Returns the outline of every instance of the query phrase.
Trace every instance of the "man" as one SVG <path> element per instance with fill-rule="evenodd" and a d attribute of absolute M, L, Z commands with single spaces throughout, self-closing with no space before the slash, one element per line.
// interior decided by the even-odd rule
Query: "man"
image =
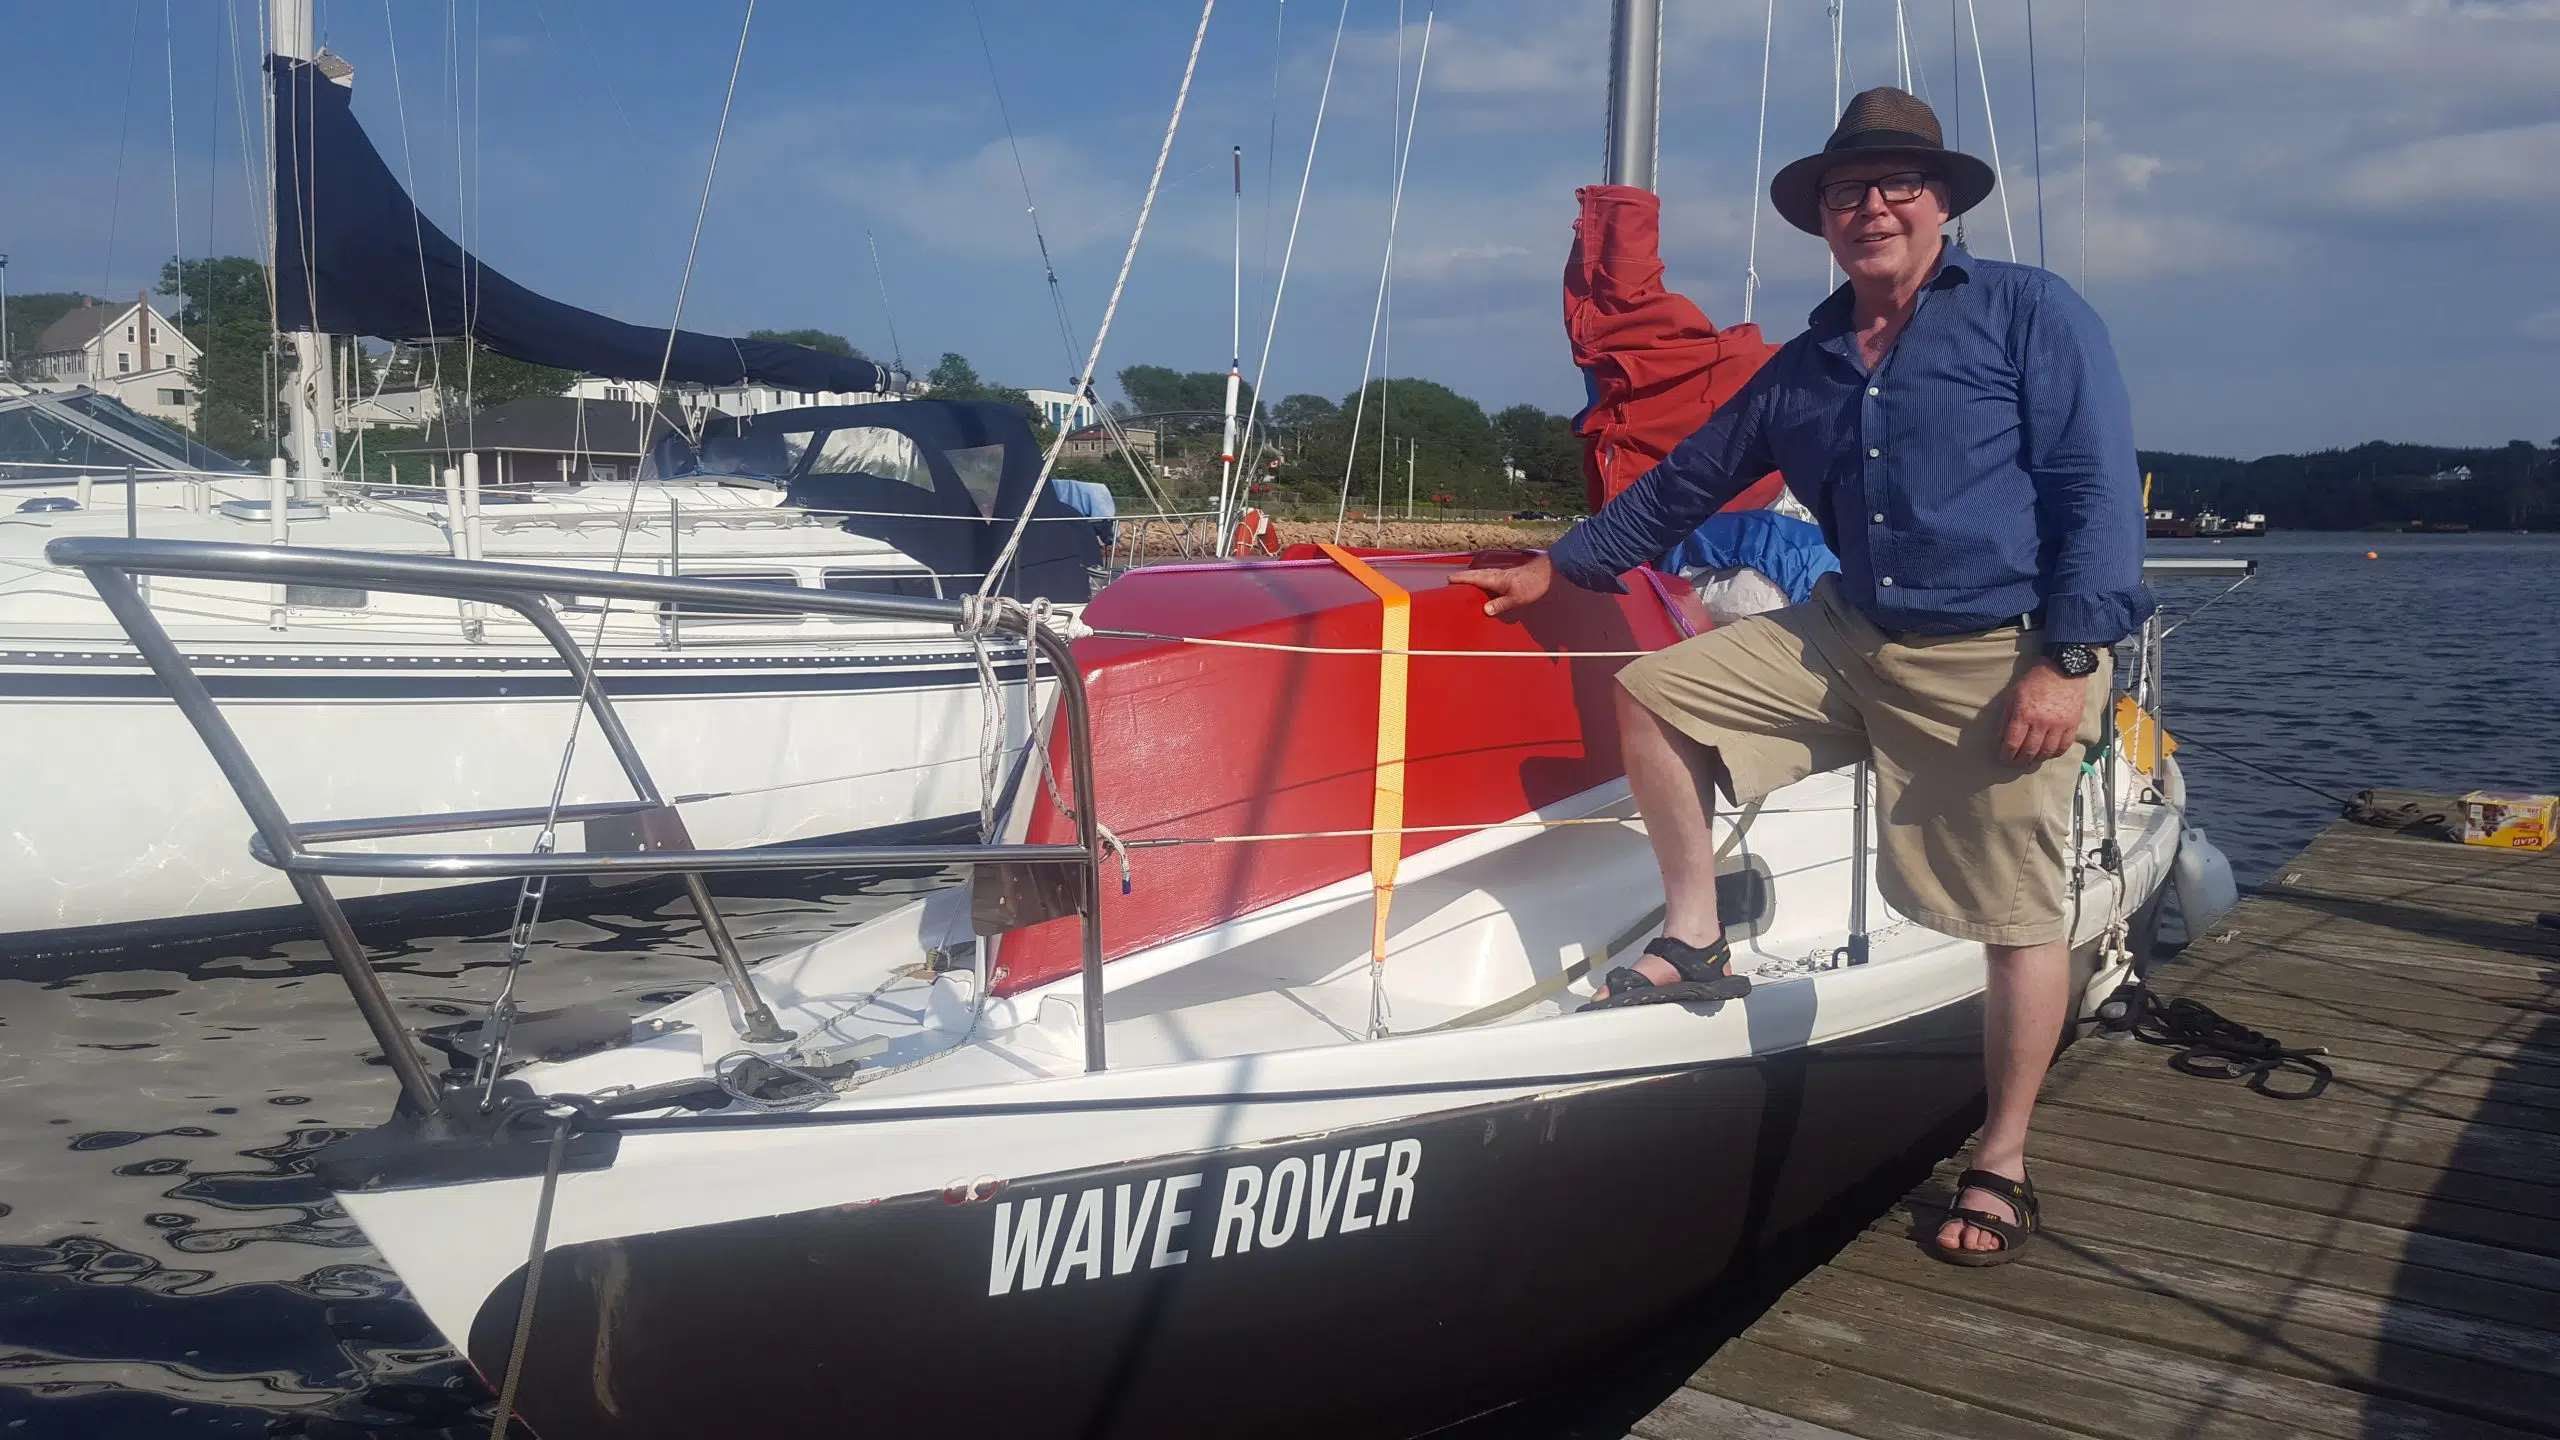
<path fill-rule="evenodd" d="M 1996 179 L 1979 159 L 1946 149 L 1930 107 L 1897 88 L 1855 96 L 1823 152 L 1788 165 L 1771 184 L 1780 216 L 1826 241 L 1848 281 L 1710 422 L 1545 557 L 1457 576 L 1490 592 L 1488 614 L 1535 602 L 1559 574 L 1585 588 L 1619 591 L 1619 574 L 1655 557 L 1755 480 L 1776 468 L 1817 516 L 1842 565 L 1805 603 L 1715 630 L 1627 666 L 1617 696 L 1627 767 L 1667 887 L 1664 933 L 1593 1002 L 1603 1006 L 1742 996 L 1715 908 L 1710 785 L 1720 782 L 1737 803 L 1872 755 L 1880 794 L 1879 887 L 1896 910 L 1933 930 L 1984 944 L 1987 1117 L 1960 1192 L 1931 1248 L 1954 1264 L 2010 1261 L 2038 1225 L 2023 1152 L 2036 1093 L 2067 1015 L 2066 846 L 2079 743 L 2095 740 L 2109 687 L 2107 651 L 2154 608 L 2139 580 L 2143 527 L 2128 401 L 2103 325 L 2063 280 L 2038 268 L 1979 260 L 1941 238 L 1942 225 L 1987 197 Z"/>

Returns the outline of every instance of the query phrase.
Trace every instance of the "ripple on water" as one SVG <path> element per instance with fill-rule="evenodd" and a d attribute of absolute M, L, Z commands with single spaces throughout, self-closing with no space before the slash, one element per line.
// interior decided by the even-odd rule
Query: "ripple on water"
<path fill-rule="evenodd" d="M 487 1427 L 488 1397 L 309 1173 L 315 1149 L 387 1116 L 393 1089 L 317 944 L 267 942 L 125 953 L 0 981 L 0 1016 L 22 1040 L 0 1050 L 0 1278 L 2 1439 L 261 1435 L 273 1421 L 315 1436 L 415 1437 Z M 2560 788 L 2560 672 L 2547 662 L 2560 606 L 2548 584 L 2560 551 L 2552 537 L 2392 537 L 2389 566 L 2362 562 L 2367 537 L 2278 536 L 2251 546 L 2159 545 L 2161 553 L 2257 554 L 2260 578 L 2199 616 L 2172 641 L 2168 725 L 2338 795 L 2371 786 Z M 637 911 L 554 917 L 543 925 L 521 991 L 527 1005 L 667 1003 L 708 981 L 714 962 L 672 896 L 619 898 Z M 2329 801 L 2192 747 L 2183 752 L 2195 811 L 2246 881 L 2261 878 L 2335 815 Z M 369 933 L 389 992 L 413 1026 L 476 1015 L 505 961 L 503 925 L 453 922 L 398 935 Z M 905 899 L 928 880 L 822 876 L 756 881 L 756 893 L 724 907 L 750 960 L 781 951 Z M 2221 586 L 2188 580 L 2160 587 L 2172 613 L 2191 611 Z"/>
<path fill-rule="evenodd" d="M 394 1091 L 324 952 L 315 943 L 261 941 L 227 952 L 217 945 L 88 957 L 89 971 L 0 978 L 0 1017 L 43 1043 L 0 1048 L 0 1081 L 13 1097 L 0 1120 L 0 1440 L 62 1436 L 189 1437 L 283 1433 L 404 1440 L 487 1429 L 490 1399 L 310 1171 L 313 1153 L 388 1116 Z M 689 994 L 717 973 L 689 915 L 664 897 L 639 892 L 640 913 L 557 916 L 543 925 L 518 992 L 533 1007 L 609 1001 L 644 1009 Z M 472 925 L 371 938 L 388 988 L 408 1023 L 421 1027 L 479 1014 L 505 961 L 504 927 Z M 817 876 L 723 905 L 750 960 L 791 948 L 907 899 L 931 881 Z"/>

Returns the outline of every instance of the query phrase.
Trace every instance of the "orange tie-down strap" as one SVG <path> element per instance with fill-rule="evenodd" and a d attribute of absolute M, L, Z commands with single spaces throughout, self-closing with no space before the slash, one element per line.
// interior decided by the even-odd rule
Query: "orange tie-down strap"
<path fill-rule="evenodd" d="M 1384 964 L 1389 915 L 1401 850 L 1404 808 L 1411 627 L 1410 594 L 1352 553 L 1329 543 L 1318 547 L 1344 570 L 1382 600 L 1382 616 L 1377 753 L 1373 806 L 1371 863 L 1374 898 L 1372 964 Z"/>

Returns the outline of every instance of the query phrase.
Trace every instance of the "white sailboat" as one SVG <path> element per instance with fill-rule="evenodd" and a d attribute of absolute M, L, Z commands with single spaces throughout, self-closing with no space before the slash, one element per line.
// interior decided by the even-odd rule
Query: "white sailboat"
<path fill-rule="evenodd" d="M 61 432 L 99 474 L 21 467 L 0 541 L 0 727 L 17 773 L 0 842 L 0 955 L 97 952 L 201 933 L 301 926 L 291 887 L 239 847 L 237 801 L 181 737 L 182 723 L 88 587 L 43 558 L 55 538 L 105 535 L 305 545 L 935 596 L 978 586 L 1018 515 L 1028 518 L 1012 591 L 1074 607 L 1101 560 L 1092 524 L 1049 495 L 1027 420 L 998 406 L 923 400 L 797 408 L 744 417 L 646 415 L 647 483 L 479 485 L 470 452 L 434 488 L 350 486 L 330 471 L 331 363 L 318 333 L 294 330 L 302 381 L 287 387 L 289 476 L 207 470 L 179 436 L 128 434 L 63 397 L 23 397 L 11 422 Z M 1003 733 L 1023 736 L 1019 641 L 995 640 L 991 666 L 975 648 L 890 623 L 648 611 L 583 619 L 606 686 L 630 700 L 632 725 L 660 752 L 688 757 L 667 778 L 698 839 L 725 847 L 960 834 L 979 824 L 985 786 L 976 763 L 991 703 Z M 168 584 L 150 595 L 165 624 L 239 708 L 241 730 L 293 799 L 340 815 L 471 809 L 492 795 L 547 791 L 557 756 L 528 741 L 576 688 L 540 636 L 510 617 L 357 590 Z M 799 392 L 876 389 L 877 367 L 777 344 L 626 326 L 520 291 L 420 219 L 346 109 L 351 68 L 312 49 L 308 3 L 274 6 L 279 286 L 288 314 L 412 338 L 442 334 L 468 286 L 472 319 L 559 361 L 583 356 L 682 378 L 785 375 Z M 464 890 L 445 877 L 407 875 L 352 885 L 358 911 L 485 908 L 514 894 L 511 884 Z M 564 777 L 573 804 L 598 782 L 583 769 Z M 375 234 L 347 216 L 386 216 Z M 334 182 L 333 206 L 309 197 Z"/>

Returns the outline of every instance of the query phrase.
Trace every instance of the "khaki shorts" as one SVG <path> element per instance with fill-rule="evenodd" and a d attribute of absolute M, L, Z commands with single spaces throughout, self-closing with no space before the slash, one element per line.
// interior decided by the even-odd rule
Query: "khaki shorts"
<path fill-rule="evenodd" d="M 2076 748 L 2030 769 L 2000 759 L 2008 688 L 2042 653 L 2039 633 L 2012 627 L 1972 635 L 1891 637 L 1850 608 L 1827 576 L 1807 602 L 1724 626 L 1628 664 L 1619 682 L 1652 712 L 1721 755 L 1731 798 L 1746 804 L 1811 774 L 1874 758 L 1878 787 L 1880 891 L 1892 908 L 1934 931 L 1986 943 L 2023 946 L 2064 937 L 2070 814 L 2082 753 Z M 2098 740 L 2110 683 L 2109 657 L 2101 650 L 2101 668 L 2089 682 L 2079 738 L 2084 745 Z"/>

